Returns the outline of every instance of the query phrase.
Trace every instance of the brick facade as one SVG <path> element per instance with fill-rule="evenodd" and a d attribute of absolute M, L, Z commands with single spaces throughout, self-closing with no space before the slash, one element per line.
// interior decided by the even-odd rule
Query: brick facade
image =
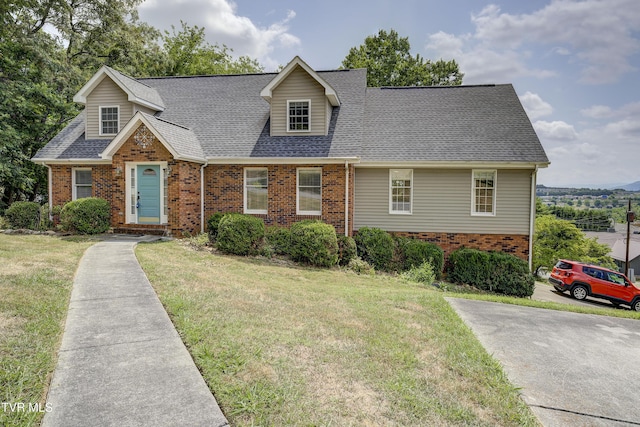
<path fill-rule="evenodd" d="M 235 212 L 242 213 L 244 209 L 244 169 L 252 167 L 266 167 L 268 171 L 268 203 L 266 215 L 255 215 L 263 218 L 266 225 L 275 225 L 287 227 L 293 223 L 305 219 L 319 219 L 334 226 L 338 234 L 345 234 L 345 200 L 346 170 L 344 164 L 319 165 L 315 164 L 293 165 L 272 164 L 270 165 L 208 165 L 205 169 L 205 219 L 217 212 Z M 322 169 L 322 212 L 321 216 L 297 215 L 296 210 L 297 178 L 297 168 L 317 167 Z M 354 188 L 353 184 L 354 168 L 350 164 L 349 169 L 349 183 L 350 203 L 352 203 Z M 353 220 L 353 212 L 350 208 L 348 231 L 351 235 Z"/>
<path fill-rule="evenodd" d="M 445 259 L 453 251 L 462 247 L 477 249 L 488 251 L 500 251 L 512 254 L 526 261 L 529 259 L 529 235 L 483 234 L 455 233 L 443 233 L 425 232 L 421 233 L 409 232 L 394 232 L 393 234 L 398 236 L 422 239 L 437 244 L 445 253 Z"/>

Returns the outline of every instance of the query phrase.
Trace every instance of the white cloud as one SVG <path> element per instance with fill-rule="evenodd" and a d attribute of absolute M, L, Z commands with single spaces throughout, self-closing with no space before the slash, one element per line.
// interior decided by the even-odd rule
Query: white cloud
<path fill-rule="evenodd" d="M 528 91 L 523 95 L 519 97 L 519 98 L 528 115 L 531 120 L 535 120 L 541 117 L 547 116 L 552 114 L 553 110 L 552 106 L 548 103 L 542 100 L 542 98 L 537 94 Z"/>
<path fill-rule="evenodd" d="M 556 141 L 572 141 L 577 139 L 578 135 L 573 126 L 563 121 L 554 121 L 550 122 L 540 120 L 533 123 L 534 128 L 541 139 L 548 139 Z"/>
<path fill-rule="evenodd" d="M 299 38 L 289 32 L 289 22 L 295 18 L 296 14 L 293 10 L 288 11 L 285 17 L 266 26 L 257 25 L 249 18 L 238 13 L 237 5 L 229 0 L 162 0 L 146 0 L 139 8 L 141 19 L 161 28 L 169 28 L 171 24 L 178 28 L 180 19 L 191 25 L 197 25 L 205 28 L 206 39 L 211 43 L 223 44 L 232 48 L 235 56 L 247 55 L 258 60 L 270 71 L 278 67 L 278 62 L 272 58 L 272 53 L 278 49 L 292 49 L 302 44 Z"/>
<path fill-rule="evenodd" d="M 580 113 L 585 116 L 591 118 L 595 119 L 608 118 L 612 116 L 612 110 L 610 107 L 602 105 L 595 105 L 588 108 L 580 110 Z"/>
<path fill-rule="evenodd" d="M 465 83 L 474 83 L 490 75 L 495 80 L 525 76 L 536 76 L 543 78 L 555 75 L 555 71 L 539 68 L 535 60 L 540 58 L 530 57 L 529 46 L 549 46 L 548 50 L 581 68 L 581 82 L 591 84 L 612 83 L 620 80 L 622 76 L 634 70 L 629 59 L 640 51 L 640 40 L 635 36 L 640 25 L 640 8 L 635 0 L 552 0 L 550 4 L 530 14 L 516 14 L 503 13 L 497 5 L 488 5 L 478 13 L 472 15 L 471 20 L 475 27 L 474 33 L 457 36 L 440 32 L 429 36 L 426 48 L 434 51 L 447 59 L 456 58 L 460 63 L 462 71 L 466 73 Z"/>

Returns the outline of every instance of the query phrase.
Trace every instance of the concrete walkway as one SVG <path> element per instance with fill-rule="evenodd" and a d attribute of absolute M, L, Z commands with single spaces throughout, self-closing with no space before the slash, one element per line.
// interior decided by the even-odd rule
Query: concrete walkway
<path fill-rule="evenodd" d="M 545 427 L 584 426 L 612 427 L 640 426 L 640 370 L 638 366 L 640 343 L 640 321 L 636 320 L 550 310 L 489 302 L 451 298 L 446 298 L 465 323 L 470 327 L 486 350 L 501 363 L 511 382 L 521 389 L 522 397 Z"/>
<path fill-rule="evenodd" d="M 42 427 L 131 426 L 228 426 L 227 422 L 137 261 L 133 251 L 137 241 L 129 238 L 100 242 L 89 248 L 82 258 L 76 274 L 58 362 L 46 402 L 52 409 L 43 419 Z"/>

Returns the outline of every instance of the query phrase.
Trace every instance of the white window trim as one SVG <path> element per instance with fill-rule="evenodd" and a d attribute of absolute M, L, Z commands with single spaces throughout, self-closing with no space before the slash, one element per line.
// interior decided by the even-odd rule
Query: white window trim
<path fill-rule="evenodd" d="M 296 215 L 322 216 L 322 168 L 316 167 L 308 167 L 306 168 L 297 168 L 296 175 Z M 300 171 L 316 171 L 320 173 L 320 211 L 304 211 L 300 210 L 300 176 Z"/>
<path fill-rule="evenodd" d="M 76 168 L 72 168 L 72 200 L 77 200 L 77 192 L 76 173 L 78 171 L 91 171 L 92 173 L 92 168 L 88 167 L 78 167 Z M 92 190 L 92 195 L 93 193 L 93 172 L 92 174 L 92 181 L 90 185 L 89 186 Z M 87 185 L 82 185 L 85 186 Z"/>
<path fill-rule="evenodd" d="M 312 128 L 311 119 L 312 115 L 311 106 L 311 99 L 295 99 L 291 100 L 287 100 L 286 129 L 288 133 L 307 133 L 311 132 L 311 126 Z M 307 102 L 308 106 L 308 113 L 309 125 L 307 130 L 290 130 L 290 104 L 296 102 Z"/>
<path fill-rule="evenodd" d="M 389 169 L 388 176 L 389 174 L 389 186 L 388 184 L 389 192 L 389 214 L 396 215 L 412 215 L 413 209 L 413 202 L 414 178 L 413 169 L 405 169 Z M 393 196 L 392 175 L 393 171 L 410 171 L 411 175 L 410 200 L 410 211 L 399 211 L 393 209 Z"/>
<path fill-rule="evenodd" d="M 131 199 L 132 193 L 132 189 L 130 181 L 130 171 L 133 167 L 136 171 L 136 185 L 133 190 L 133 194 L 137 194 L 137 167 L 140 165 L 160 165 L 160 218 L 160 223 L 164 225 L 168 224 L 168 209 L 165 209 L 165 191 L 163 181 L 165 171 L 168 167 L 167 161 L 157 162 L 149 161 L 151 162 L 125 162 L 125 186 L 126 190 L 125 199 L 126 224 L 138 224 L 137 211 L 136 209 L 132 214 L 132 203 Z"/>
<path fill-rule="evenodd" d="M 117 127 L 119 132 L 120 128 L 120 106 L 118 105 L 102 105 L 98 107 L 99 125 L 99 134 L 100 136 L 107 135 L 116 135 L 118 132 L 111 134 L 103 133 L 102 129 L 102 109 L 107 108 L 116 108 L 117 110 L 117 122 L 118 120 Z"/>
<path fill-rule="evenodd" d="M 496 215 L 497 187 L 497 169 L 473 169 L 471 175 L 471 216 L 495 217 Z M 492 208 L 492 212 L 476 212 L 475 179 L 476 173 L 493 173 L 493 191 Z"/>
<path fill-rule="evenodd" d="M 268 179 L 268 168 L 262 167 L 249 167 L 245 168 L 244 167 L 243 194 L 244 192 L 243 199 L 244 214 L 268 214 L 268 196 L 267 199 L 267 208 L 263 210 L 259 209 L 247 209 L 247 171 L 254 170 L 262 170 L 267 171 L 267 193 L 269 188 Z"/>

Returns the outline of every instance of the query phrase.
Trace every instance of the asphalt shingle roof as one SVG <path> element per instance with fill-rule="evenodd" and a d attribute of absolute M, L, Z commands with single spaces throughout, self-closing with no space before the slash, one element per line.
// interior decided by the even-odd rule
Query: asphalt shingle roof
<path fill-rule="evenodd" d="M 306 157 L 358 157 L 364 162 L 406 161 L 453 162 L 508 162 L 547 163 L 548 159 L 512 86 L 506 85 L 412 88 L 366 88 L 366 69 L 317 72 L 339 94 L 341 105 L 333 109 L 328 136 L 269 136 L 269 105 L 260 95 L 260 91 L 277 75 L 272 73 L 261 74 L 155 78 L 138 79 L 139 88 L 151 88 L 164 103 L 165 110 L 153 116 L 146 116 L 154 126 L 177 151 L 191 158 L 212 159 Z M 110 143 L 104 140 L 84 141 L 84 113 L 82 113 L 39 152 L 34 159 L 95 158 Z"/>

